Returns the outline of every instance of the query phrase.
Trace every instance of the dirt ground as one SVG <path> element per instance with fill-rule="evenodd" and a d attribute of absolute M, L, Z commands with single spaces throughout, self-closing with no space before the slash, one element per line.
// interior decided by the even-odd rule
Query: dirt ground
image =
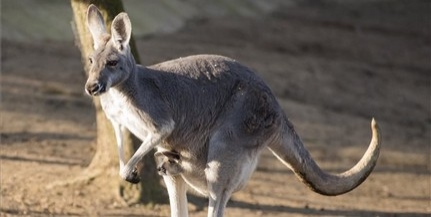
<path fill-rule="evenodd" d="M 353 166 L 365 152 L 370 139 L 370 117 L 376 117 L 383 133 L 383 145 L 380 158 L 374 171 L 364 183 L 352 192 L 336 197 L 325 197 L 312 192 L 268 152 L 264 151 L 257 169 L 245 189 L 234 195 L 228 205 L 226 216 L 370 216 L 428 216 L 431 212 L 430 153 L 430 84 L 431 6 L 428 1 L 396 1 L 365 1 L 349 4 L 303 4 L 279 9 L 268 16 L 253 18 L 232 17 L 213 19 L 196 19 L 177 32 L 170 34 L 148 36 L 137 40 L 142 62 L 147 65 L 174 58 L 201 53 L 221 54 L 231 57 L 254 69 L 271 87 L 313 156 L 323 169 L 330 172 L 341 172 Z M 52 183 L 78 177 L 90 162 L 94 152 L 95 120 L 91 99 L 83 95 L 84 80 L 79 50 L 71 43 L 43 41 L 36 43 L 20 43 L 2 40 L 1 91 L 1 187 L 0 216 L 169 216 L 168 204 L 146 206 L 142 205 L 124 206 L 114 198 L 103 198 L 113 190 L 102 186 L 95 186 L 94 191 L 89 192 L 73 186 L 53 187 Z M 190 216 L 206 216 L 206 199 L 193 197 L 189 203 Z"/>

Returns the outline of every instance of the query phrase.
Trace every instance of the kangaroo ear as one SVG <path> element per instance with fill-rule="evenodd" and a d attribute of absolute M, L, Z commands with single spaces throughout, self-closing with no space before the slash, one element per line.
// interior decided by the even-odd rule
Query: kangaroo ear
<path fill-rule="evenodd" d="M 180 158 L 180 157 L 179 153 L 168 151 L 163 152 L 161 153 L 168 158 L 168 159 L 173 160 L 177 163 L 179 162 Z"/>
<path fill-rule="evenodd" d="M 90 31 L 93 38 L 94 44 L 94 48 L 97 49 L 101 44 L 102 39 L 105 34 L 107 33 L 106 30 L 105 23 L 103 17 L 101 13 L 95 5 L 92 4 L 88 7 L 87 12 L 87 25 Z"/>
<path fill-rule="evenodd" d="M 128 46 L 130 40 L 131 34 L 132 29 L 130 20 L 127 14 L 123 12 L 122 12 L 115 17 L 112 23 L 111 29 L 112 39 L 114 43 L 114 44 L 117 48 L 118 49 L 122 51 L 124 49 Z"/>

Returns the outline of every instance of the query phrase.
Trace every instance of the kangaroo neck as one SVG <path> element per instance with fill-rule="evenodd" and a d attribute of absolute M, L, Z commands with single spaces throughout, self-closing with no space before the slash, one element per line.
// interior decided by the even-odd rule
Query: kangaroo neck
<path fill-rule="evenodd" d="M 133 66 L 132 66 L 128 76 L 125 80 L 116 86 L 112 88 L 113 90 L 118 92 L 122 94 L 127 97 L 131 97 L 135 96 L 138 92 L 138 78 L 137 80 L 138 74 L 137 67 L 134 63 Z"/>

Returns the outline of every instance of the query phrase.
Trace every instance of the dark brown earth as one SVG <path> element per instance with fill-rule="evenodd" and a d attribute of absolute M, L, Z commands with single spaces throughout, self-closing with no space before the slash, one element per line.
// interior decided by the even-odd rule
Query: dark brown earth
<path fill-rule="evenodd" d="M 377 119 L 383 133 L 383 145 L 376 169 L 363 184 L 352 192 L 336 197 L 325 197 L 312 192 L 268 152 L 264 152 L 256 171 L 244 190 L 234 195 L 227 208 L 226 215 L 231 216 L 302 216 L 427 216 L 431 213 L 430 185 L 430 83 L 431 75 L 430 52 L 431 38 L 430 23 L 431 7 L 428 1 L 366 1 L 344 5 L 332 4 L 310 5 L 306 4 L 280 9 L 268 16 L 252 18 L 236 17 L 194 20 L 174 34 L 154 35 L 137 39 L 142 61 L 147 65 L 174 58 L 201 53 L 221 54 L 231 57 L 254 69 L 268 84 L 274 92 L 313 156 L 322 168 L 330 172 L 341 172 L 353 166 L 366 150 L 370 137 L 369 124 L 372 117 Z M 135 205 L 127 207 L 115 198 L 103 198 L 113 190 L 106 186 L 95 186 L 91 192 L 73 186 L 53 187 L 55 183 L 79 176 L 89 163 L 94 152 L 95 118 L 91 100 L 83 94 L 84 78 L 78 49 L 71 43 L 43 41 L 36 43 L 20 43 L 2 40 L 1 93 L 1 216 L 169 216 L 168 204 L 151 206 Z M 206 216 L 206 203 L 204 199 L 193 197 L 189 205 L 191 216 Z"/>

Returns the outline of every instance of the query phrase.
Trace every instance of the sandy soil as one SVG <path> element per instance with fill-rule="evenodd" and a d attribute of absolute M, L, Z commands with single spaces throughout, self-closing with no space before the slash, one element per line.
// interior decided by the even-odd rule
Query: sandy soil
<path fill-rule="evenodd" d="M 222 18 L 210 20 L 195 20 L 174 34 L 156 35 L 138 39 L 138 44 L 143 63 L 147 65 L 174 58 L 199 53 L 211 53 L 229 56 L 253 68 L 271 87 L 313 156 L 327 172 L 342 172 L 354 165 L 365 151 L 370 137 L 369 121 L 376 116 L 383 133 L 383 149 L 376 169 L 362 185 L 350 193 L 335 197 L 324 197 L 311 192 L 286 168 L 268 152 L 264 153 L 257 168 L 246 189 L 234 195 L 227 208 L 226 216 L 285 216 L 287 212 L 293 216 L 426 216 L 431 213 L 430 187 L 430 77 L 431 73 L 430 56 L 431 35 L 430 28 L 430 4 L 426 1 L 400 1 L 370 1 L 346 5 L 324 4 L 316 6 L 305 4 L 288 8 L 281 8 L 275 13 L 259 18 Z M 149 206 L 137 205 L 126 207 L 113 198 L 102 198 L 113 189 L 95 185 L 94 191 L 85 191 L 75 186 L 51 187 L 52 183 L 73 178 L 83 172 L 94 154 L 95 123 L 94 112 L 91 101 L 83 92 L 84 78 L 78 49 L 71 43 L 43 41 L 31 44 L 2 41 L 1 92 L 1 201 L 0 216 L 169 216 L 169 208 L 167 204 Z M 206 216 L 206 199 L 194 197 L 189 202 L 191 216 Z"/>

